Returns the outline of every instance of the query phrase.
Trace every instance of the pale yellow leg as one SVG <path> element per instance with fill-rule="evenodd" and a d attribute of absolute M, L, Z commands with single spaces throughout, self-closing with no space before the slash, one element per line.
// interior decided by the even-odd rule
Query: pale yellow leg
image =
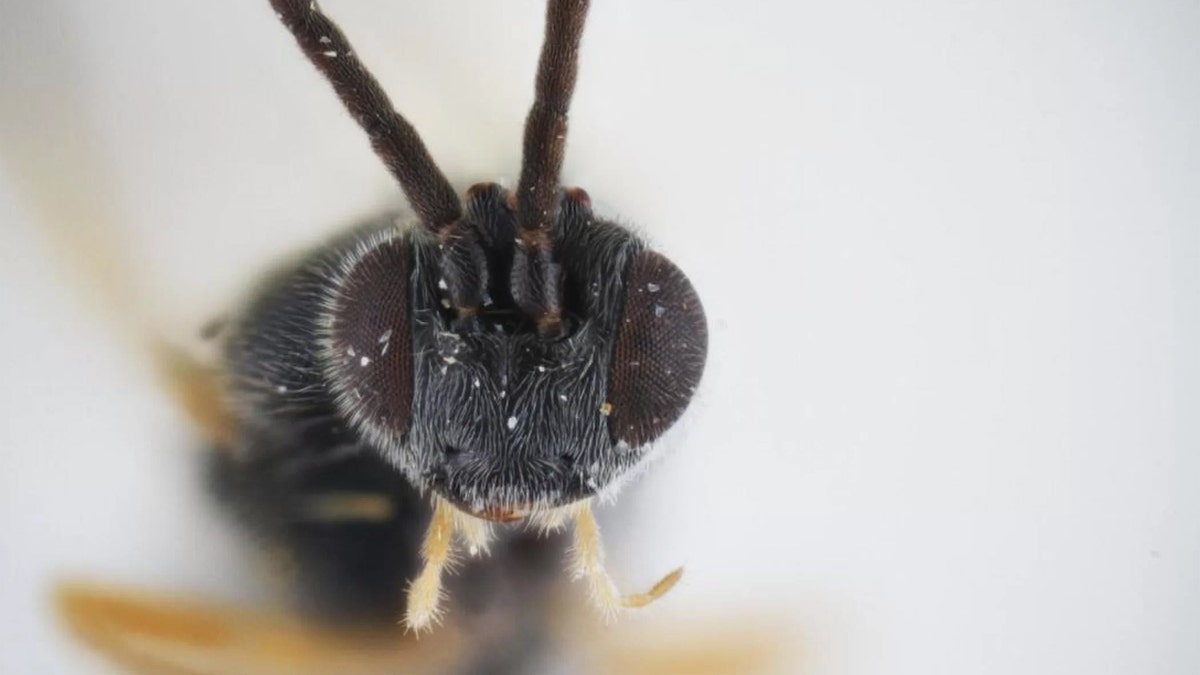
<path fill-rule="evenodd" d="M 620 609 L 644 607 L 671 590 L 682 576 L 683 568 L 677 568 L 666 575 L 647 592 L 622 596 L 616 586 L 603 567 L 604 554 L 599 531 L 590 502 L 583 502 L 575 507 L 574 525 L 574 544 L 571 550 L 573 571 L 576 576 L 585 580 L 589 587 L 590 595 L 595 606 L 608 621 L 614 619 Z"/>
<path fill-rule="evenodd" d="M 443 593 L 441 581 L 443 570 L 452 560 L 455 523 L 455 509 L 450 503 L 434 496 L 434 512 L 422 548 L 424 567 L 417 579 L 413 581 L 408 592 L 405 622 L 409 630 L 417 633 L 431 629 L 432 625 L 440 621 L 442 611 L 440 606 Z"/>
<path fill-rule="evenodd" d="M 794 650 L 798 641 L 778 625 L 766 622 L 760 616 L 724 618 L 718 623 L 676 620 L 648 625 L 640 623 L 634 628 L 589 634 L 584 648 L 590 652 L 587 661 L 591 669 L 587 671 L 596 675 L 618 673 L 622 675 L 756 675 L 801 672 Z"/>
<path fill-rule="evenodd" d="M 220 449 L 230 449 L 236 441 L 237 431 L 236 422 L 225 404 L 220 371 L 214 367 L 205 365 L 181 349 L 160 342 L 153 345 L 154 359 L 170 392 L 197 430 Z"/>
<path fill-rule="evenodd" d="M 627 595 L 622 598 L 622 605 L 626 608 L 638 608 L 645 607 L 671 590 L 683 576 L 683 567 L 678 567 L 665 575 L 646 592 Z"/>
<path fill-rule="evenodd" d="M 58 587 L 55 599 L 59 616 L 78 638 L 131 673 L 142 675 L 348 675 L 377 675 L 381 673 L 404 673 L 408 675 L 430 675 L 461 670 L 468 643 L 464 634 L 449 626 L 430 639 L 417 640 L 373 631 L 311 626 L 285 614 L 192 602 L 97 586 L 73 584 Z"/>
<path fill-rule="evenodd" d="M 469 553 L 473 557 L 485 555 L 489 553 L 492 534 L 490 524 L 486 521 L 454 507 L 454 526 L 457 533 L 462 539 Z"/>

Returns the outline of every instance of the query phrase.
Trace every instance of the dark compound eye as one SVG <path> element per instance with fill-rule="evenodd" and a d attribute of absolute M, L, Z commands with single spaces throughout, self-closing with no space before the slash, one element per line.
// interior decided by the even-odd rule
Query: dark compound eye
<path fill-rule="evenodd" d="M 613 405 L 609 417 L 609 431 L 617 439 L 635 447 L 653 441 L 669 428 L 680 416 L 690 401 L 703 373 L 707 350 L 707 326 L 703 309 L 692 285 L 683 273 L 666 258 L 652 251 L 643 251 L 632 260 L 627 275 L 623 315 L 619 326 L 610 382 L 609 402 Z"/>
<path fill-rule="evenodd" d="M 407 432 L 412 418 L 413 382 L 412 338 L 409 316 L 409 247 L 405 239 L 398 236 L 374 246 L 353 263 L 337 288 L 329 334 L 329 351 L 325 356 L 326 367 L 340 407 L 358 427 L 375 441 L 395 442 Z"/>

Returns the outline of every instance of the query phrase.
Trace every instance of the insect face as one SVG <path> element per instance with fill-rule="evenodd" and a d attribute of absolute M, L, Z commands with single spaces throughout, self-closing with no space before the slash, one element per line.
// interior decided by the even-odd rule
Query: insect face
<path fill-rule="evenodd" d="M 646 456 L 647 446 L 675 421 L 689 402 L 704 365 L 706 337 L 703 311 L 687 279 L 668 260 L 650 251 L 627 229 L 595 218 L 583 190 L 567 190 L 557 211 L 555 252 L 562 298 L 562 333 L 548 338 L 517 302 L 524 255 L 507 193 L 496 185 L 481 185 L 468 192 L 465 217 L 481 287 L 480 310 L 465 322 L 454 312 L 443 263 L 447 244 L 419 235 L 392 238 L 352 257 L 334 294 L 325 360 L 340 409 L 418 486 L 431 489 L 470 513 L 502 520 L 580 500 L 608 488 Z"/>

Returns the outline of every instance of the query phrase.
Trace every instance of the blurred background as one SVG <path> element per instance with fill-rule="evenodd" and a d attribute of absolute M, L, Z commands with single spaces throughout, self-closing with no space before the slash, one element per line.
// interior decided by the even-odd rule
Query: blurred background
<path fill-rule="evenodd" d="M 603 513 L 614 576 L 631 589 L 682 562 L 685 581 L 655 608 L 626 622 L 683 629 L 697 620 L 766 627 L 786 656 L 777 670 L 818 675 L 885 673 L 1200 673 L 1200 5 L 1188 1 L 948 2 L 772 2 L 595 0 L 586 34 L 563 182 L 588 189 L 599 212 L 637 226 L 693 278 L 711 321 L 710 359 L 700 398 L 667 441 L 669 453 Z M 0 0 L 0 617 L 0 672 L 113 673 L 69 638 L 51 613 L 50 590 L 62 578 L 108 581 L 249 606 L 268 597 L 242 536 L 212 510 L 195 477 L 192 435 L 137 345 L 141 325 L 183 341 L 237 300 L 266 266 L 402 198 L 355 126 L 273 16 L 266 1 Z M 330 0 L 323 2 L 456 185 L 514 181 L 543 22 L 542 2 Z"/>

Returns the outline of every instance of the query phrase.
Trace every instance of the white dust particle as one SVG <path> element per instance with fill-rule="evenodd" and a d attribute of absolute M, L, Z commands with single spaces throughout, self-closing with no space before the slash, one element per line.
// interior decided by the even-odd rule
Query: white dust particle
<path fill-rule="evenodd" d="M 613 405 L 609 402 L 604 402 L 600 407 L 600 413 L 605 416 L 609 416 L 613 409 Z"/>
<path fill-rule="evenodd" d="M 654 283 L 648 283 L 646 289 L 651 293 L 657 293 L 661 288 L 658 284 Z"/>
<path fill-rule="evenodd" d="M 275 388 L 277 392 L 282 394 L 287 392 L 287 387 L 283 385 L 279 385 Z"/>
<path fill-rule="evenodd" d="M 566 395 L 564 394 L 560 394 L 558 398 L 560 399 L 560 401 L 566 402 L 568 399 Z"/>
<path fill-rule="evenodd" d="M 451 305 L 450 301 L 447 299 L 443 299 L 442 298 L 441 303 L 444 308 L 448 309 L 452 306 Z"/>
<path fill-rule="evenodd" d="M 362 367 L 366 367 L 370 362 L 370 358 L 365 355 L 361 357 L 360 362 L 360 366 Z"/>
<path fill-rule="evenodd" d="M 447 290 L 448 286 L 446 280 L 443 278 L 438 280 L 438 288 L 443 290 Z"/>
<path fill-rule="evenodd" d="M 538 372 L 542 373 L 546 372 L 546 370 L 545 366 L 538 365 Z"/>
<path fill-rule="evenodd" d="M 507 428 L 512 431 L 517 426 L 518 420 L 515 416 L 508 418 L 507 423 Z"/>
<path fill-rule="evenodd" d="M 473 382 L 473 386 L 477 389 L 481 387 L 481 383 L 479 379 L 477 377 Z"/>
<path fill-rule="evenodd" d="M 356 352 L 353 346 L 350 346 L 347 351 L 348 356 L 352 357 L 356 356 Z"/>
<path fill-rule="evenodd" d="M 336 51 L 326 51 L 322 52 L 323 55 L 330 58 L 336 58 L 338 54 Z"/>
<path fill-rule="evenodd" d="M 664 315 L 666 311 L 665 307 L 659 305 L 655 305 L 654 309 L 654 313 L 656 317 L 660 318 Z"/>
<path fill-rule="evenodd" d="M 378 343 L 385 343 L 389 341 L 392 334 L 392 329 L 389 329 L 383 333 L 378 339 Z"/>
<path fill-rule="evenodd" d="M 333 41 L 327 36 L 322 36 L 319 38 L 319 42 L 323 44 L 329 44 Z"/>

